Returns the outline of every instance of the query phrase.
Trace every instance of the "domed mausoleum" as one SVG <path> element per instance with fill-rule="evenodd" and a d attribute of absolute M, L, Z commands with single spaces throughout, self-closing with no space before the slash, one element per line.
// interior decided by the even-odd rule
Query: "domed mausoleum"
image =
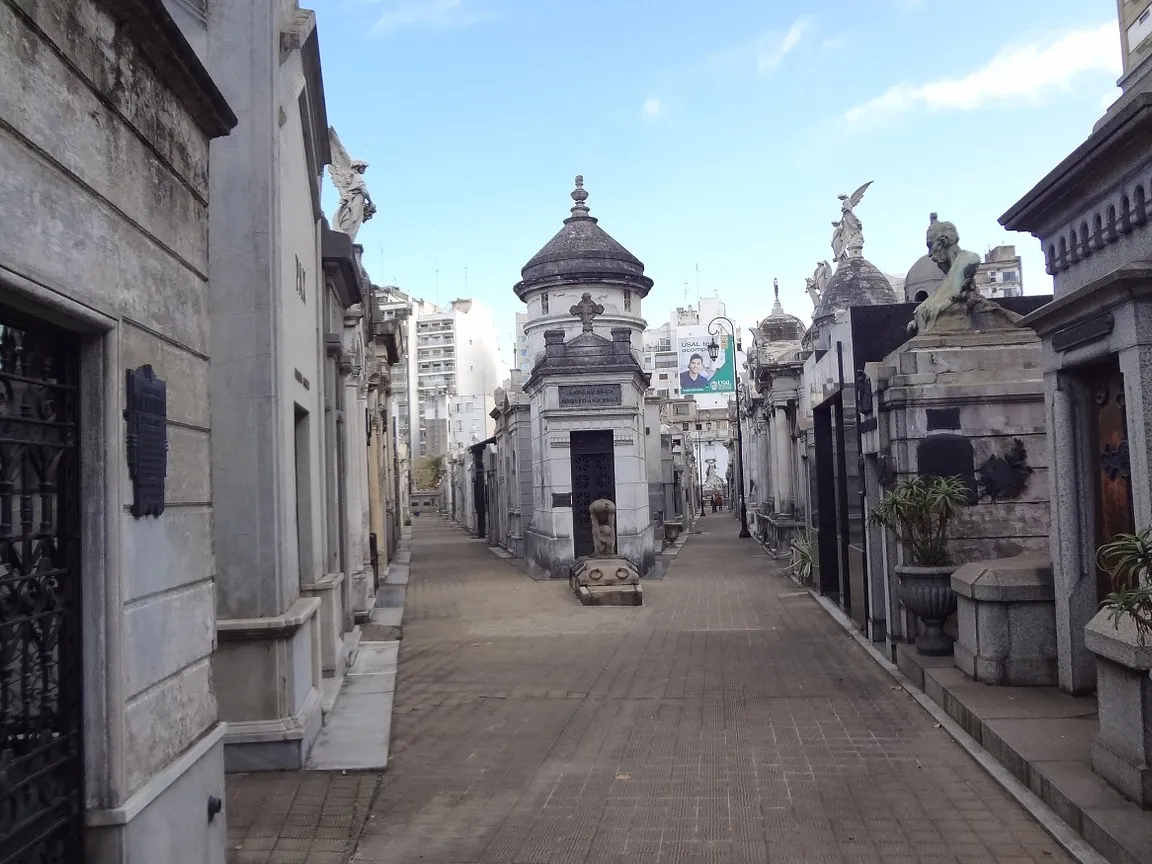
<path fill-rule="evenodd" d="M 514 292 L 529 307 L 524 329 L 532 368 L 524 387 L 530 406 L 533 512 L 523 538 L 529 573 L 536 578 L 568 578 L 583 602 L 638 603 L 642 595 L 638 582 L 655 564 L 655 532 L 650 520 L 647 458 L 650 447 L 659 459 L 658 411 L 646 418 L 645 394 L 650 380 L 637 359 L 645 324 L 640 305 L 653 286 L 640 260 L 604 231 L 590 215 L 582 177 L 578 176 L 571 196 L 575 203 L 559 232 L 524 266 Z M 612 557 L 605 554 L 602 541 L 605 525 L 593 522 L 592 502 L 613 501 L 614 524 Z"/>
<path fill-rule="evenodd" d="M 580 332 L 580 323 L 568 313 L 569 308 L 580 301 L 584 292 L 589 292 L 594 302 L 604 306 L 604 311 L 596 320 L 596 327 L 606 332 L 614 327 L 628 327 L 632 332 L 630 340 L 637 351 L 641 350 L 645 322 L 641 314 L 642 302 L 653 286 L 653 281 L 645 275 L 643 263 L 599 226 L 586 203 L 589 193 L 584 189 L 582 176 L 577 176 L 571 197 L 575 203 L 559 232 L 522 267 L 521 280 L 512 289 L 527 306 L 527 321 L 525 328 L 530 366 L 538 360 L 544 349 L 544 332 L 549 329 L 563 329 L 567 339 Z"/>
<path fill-rule="evenodd" d="M 931 296 L 942 282 L 944 275 L 938 264 L 926 253 L 914 263 L 908 272 L 904 286 L 905 301 L 919 303 Z M 938 221 L 936 213 L 931 213 L 929 225 L 933 224 Z"/>

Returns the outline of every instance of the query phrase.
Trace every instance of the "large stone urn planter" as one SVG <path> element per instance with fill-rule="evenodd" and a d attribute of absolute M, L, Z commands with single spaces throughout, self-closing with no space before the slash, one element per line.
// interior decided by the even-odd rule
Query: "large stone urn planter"
<path fill-rule="evenodd" d="M 1152 808 L 1152 640 L 1141 646 L 1135 623 L 1128 616 L 1121 617 L 1118 628 L 1110 619 L 1108 611 L 1102 610 L 1085 626 L 1085 646 L 1097 656 L 1097 690 L 1099 731 L 1092 747 L 1092 768 L 1119 792 L 1146 810 Z"/>
<path fill-rule="evenodd" d="M 894 569 L 899 579 L 898 596 L 902 604 L 922 621 L 922 630 L 915 641 L 917 653 L 928 656 L 946 656 L 952 653 L 954 640 L 944 631 L 944 622 L 957 610 L 956 596 L 951 587 L 951 577 L 957 568 L 953 566 L 926 567 L 905 565 L 899 565 Z"/>

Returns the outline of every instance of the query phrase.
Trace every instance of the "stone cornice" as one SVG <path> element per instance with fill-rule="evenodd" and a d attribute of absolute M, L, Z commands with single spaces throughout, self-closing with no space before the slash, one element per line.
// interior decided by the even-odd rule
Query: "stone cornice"
<path fill-rule="evenodd" d="M 1073 202 L 1082 202 L 1085 209 L 1095 205 L 1101 174 L 1107 175 L 1113 165 L 1124 165 L 1132 155 L 1143 156 L 1147 151 L 1147 141 L 1152 139 L 1152 91 L 1139 95 L 1103 123 L 1077 148 L 998 219 L 1001 225 L 1009 231 L 1026 231 L 1036 235 L 1047 233 L 1051 225 L 1066 220 L 1065 212 Z"/>
<path fill-rule="evenodd" d="M 221 92 L 161 0 L 99 0 L 150 62 L 165 84 L 184 106 L 203 133 L 210 139 L 226 136 L 237 125 L 238 120 Z"/>
<path fill-rule="evenodd" d="M 1092 282 L 1057 298 L 1024 317 L 1018 322 L 1020 326 L 1030 328 L 1043 337 L 1067 324 L 1085 311 L 1084 306 L 1090 306 L 1092 310 L 1101 311 L 1114 307 L 1128 300 L 1152 298 L 1152 260 L 1122 266 L 1106 276 Z"/>
<path fill-rule="evenodd" d="M 321 599 L 316 597 L 299 597 L 283 614 L 275 616 L 237 619 L 217 619 L 216 626 L 219 641 L 234 641 L 250 639 L 284 639 L 290 637 L 305 623 L 315 615 L 322 603 Z"/>

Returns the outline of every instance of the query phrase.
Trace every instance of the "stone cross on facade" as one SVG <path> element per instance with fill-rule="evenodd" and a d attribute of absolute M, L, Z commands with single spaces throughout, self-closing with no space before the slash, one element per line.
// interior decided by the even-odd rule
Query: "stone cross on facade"
<path fill-rule="evenodd" d="M 570 314 L 580 319 L 583 326 L 583 332 L 592 332 L 593 328 L 592 324 L 593 318 L 604 313 L 604 309 L 603 305 L 593 302 L 590 292 L 584 292 L 580 302 L 570 307 Z"/>

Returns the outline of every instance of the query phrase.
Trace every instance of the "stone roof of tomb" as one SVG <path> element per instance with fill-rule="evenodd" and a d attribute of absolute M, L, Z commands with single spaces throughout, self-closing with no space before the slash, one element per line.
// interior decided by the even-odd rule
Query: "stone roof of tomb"
<path fill-rule="evenodd" d="M 863 256 L 845 258 L 841 261 L 822 292 L 813 313 L 814 324 L 824 318 L 832 318 L 837 311 L 857 306 L 893 304 L 899 301 L 887 277 Z"/>
<path fill-rule="evenodd" d="M 599 226 L 597 218 L 591 217 L 587 204 L 588 192 L 584 189 L 582 176 L 576 176 L 576 186 L 571 195 L 574 202 L 571 213 L 555 236 L 527 262 L 521 271 L 522 279 L 513 289 L 523 301 L 530 290 L 558 284 L 592 284 L 608 282 L 625 284 L 644 298 L 653 286 L 653 281 L 645 275 L 643 263 Z"/>

